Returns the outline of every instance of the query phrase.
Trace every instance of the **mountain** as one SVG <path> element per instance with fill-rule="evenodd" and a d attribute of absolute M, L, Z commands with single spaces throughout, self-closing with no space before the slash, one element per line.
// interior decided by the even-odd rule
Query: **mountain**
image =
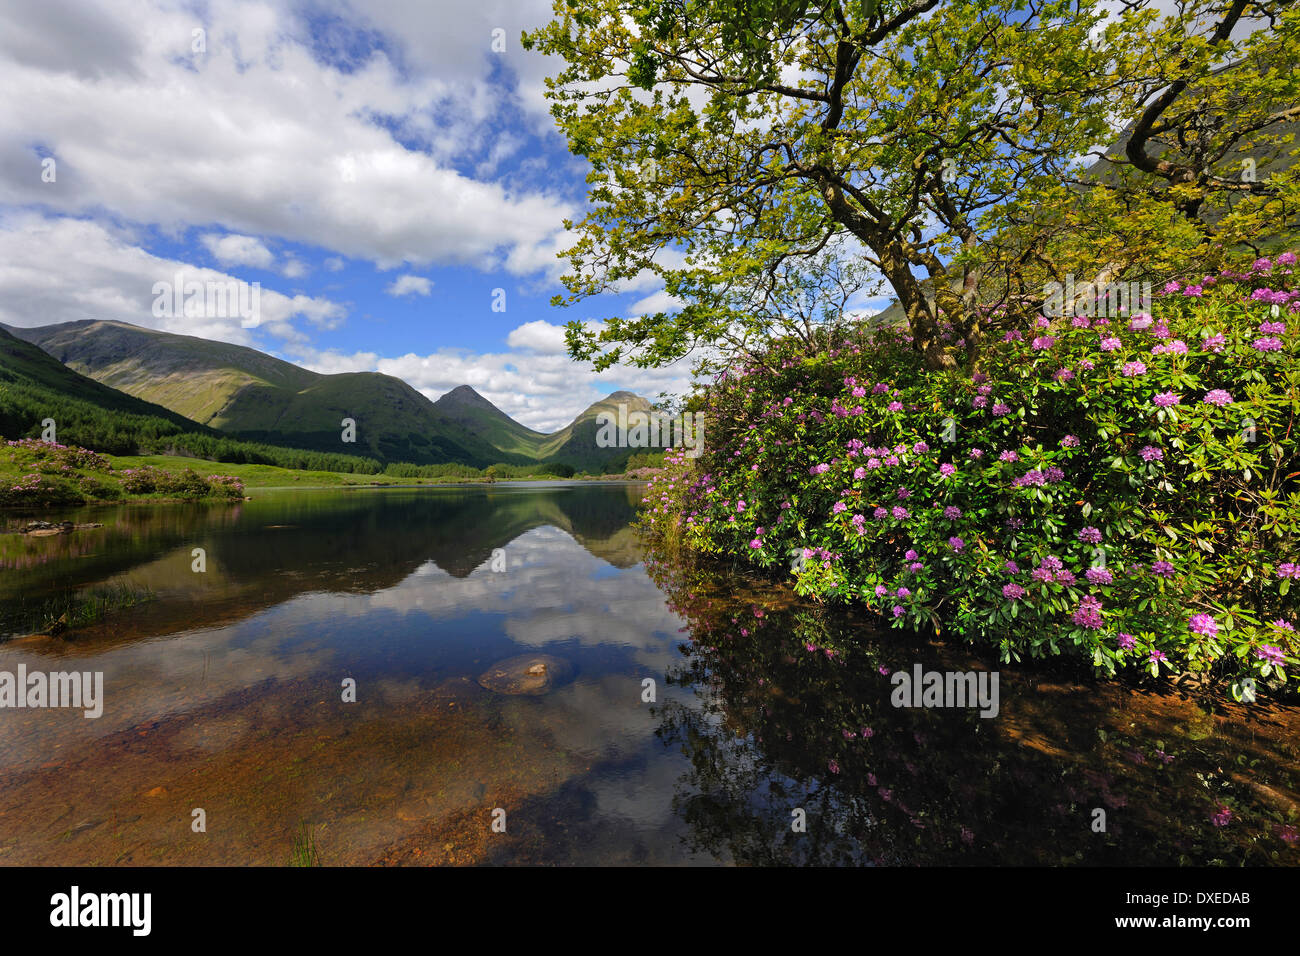
<path fill-rule="evenodd" d="M 598 469 L 606 464 L 647 449 L 600 448 L 596 442 L 597 431 L 596 416 L 604 411 L 619 416 L 618 406 L 625 403 L 628 412 L 652 410 L 646 399 L 627 391 L 615 392 L 587 408 L 563 429 L 548 435 L 529 429 L 510 418 L 468 386 L 461 385 L 433 403 L 447 415 L 487 440 L 502 452 L 521 455 L 538 462 L 565 462 L 580 470 Z"/>
<path fill-rule="evenodd" d="M 512 419 L 468 385 L 461 385 L 450 391 L 433 403 L 434 407 L 447 417 L 485 440 L 499 451 L 541 461 L 538 451 L 548 436 L 526 427 Z"/>
<path fill-rule="evenodd" d="M 527 464 L 532 461 L 519 455 L 507 455 L 438 411 L 430 400 L 398 378 L 374 372 L 319 374 L 246 347 L 141 328 L 116 321 L 80 321 L 36 328 L 8 328 L 13 335 L 32 343 L 75 371 L 128 394 L 152 402 L 241 439 L 422 464 L 456 462 L 481 467 L 495 463 Z M 356 422 L 356 443 L 344 443 L 342 421 L 348 417 Z"/>
<path fill-rule="evenodd" d="M 455 462 L 481 468 L 491 464 L 525 465 L 564 463 L 581 470 L 600 471 L 617 465 L 642 449 L 600 448 L 596 443 L 596 417 L 602 410 L 616 414 L 621 403 L 630 411 L 649 411 L 650 403 L 631 392 L 616 392 L 589 407 L 564 428 L 548 436 L 516 422 L 469 386 L 456 387 L 434 403 L 399 378 L 372 372 L 319 374 L 246 347 L 142 328 L 121 322 L 89 320 L 34 328 L 0 327 L 47 353 L 74 374 L 164 408 L 176 415 L 243 440 L 416 464 Z M 341 442 L 344 418 L 356 421 L 356 444 Z"/>
<path fill-rule="evenodd" d="M 0 325 L 0 383 L 7 385 L 23 385 L 50 391 L 72 401 L 85 402 L 105 411 L 156 418 L 177 430 L 210 431 L 193 421 L 162 406 L 145 401 L 102 384 L 71 369 L 40 348 L 13 335 L 7 326 Z"/>
<path fill-rule="evenodd" d="M 15 337 L 0 325 L 0 435 L 7 439 L 46 434 L 44 423 L 51 418 L 55 423 L 55 439 L 64 444 L 77 445 L 112 454 L 180 454 L 217 461 L 272 464 L 290 468 L 373 473 L 382 467 L 374 460 L 346 454 L 311 452 L 239 441 L 169 410 L 107 386 L 70 369 L 33 344 Z"/>

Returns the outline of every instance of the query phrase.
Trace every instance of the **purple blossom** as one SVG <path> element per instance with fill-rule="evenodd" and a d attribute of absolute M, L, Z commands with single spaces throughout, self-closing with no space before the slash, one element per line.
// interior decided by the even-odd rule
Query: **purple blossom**
<path fill-rule="evenodd" d="M 992 411 L 995 416 L 1004 416 L 1010 413 L 1011 409 L 1003 403 L 999 402 L 994 404 Z"/>
<path fill-rule="evenodd" d="M 1072 618 L 1074 623 L 1086 629 L 1092 630 L 1101 629 L 1103 622 L 1101 611 L 1102 607 L 1101 602 L 1090 594 L 1082 598 L 1078 607 L 1073 613 Z"/>
<path fill-rule="evenodd" d="M 964 547 L 964 541 L 959 537 L 953 536 L 948 539 L 949 544 L 955 552 L 960 552 Z"/>
<path fill-rule="evenodd" d="M 1095 584 L 1108 585 L 1113 584 L 1113 578 L 1112 573 L 1107 569 L 1098 567 L 1088 568 L 1085 576 L 1089 583 Z"/>
<path fill-rule="evenodd" d="M 939 471 L 944 477 L 949 477 L 956 473 L 956 467 L 950 463 L 944 463 L 940 465 Z"/>
<path fill-rule="evenodd" d="M 1131 649 L 1135 646 L 1136 640 L 1134 636 L 1128 633 L 1120 632 L 1118 635 L 1118 645 L 1120 649 L 1126 650 Z"/>
<path fill-rule="evenodd" d="M 1222 407 L 1233 402 L 1232 396 L 1226 391 L 1221 389 L 1216 389 L 1208 392 L 1202 402 Z"/>
<path fill-rule="evenodd" d="M 1262 645 L 1256 649 L 1256 657 L 1272 665 L 1281 666 L 1284 662 L 1284 655 L 1282 650 L 1276 646 L 1268 645 Z"/>
<path fill-rule="evenodd" d="M 959 520 L 962 516 L 962 510 L 956 506 L 951 505 L 944 508 L 943 513 L 944 518 L 948 520 Z"/>
<path fill-rule="evenodd" d="M 1127 377 L 1133 377 L 1143 375 L 1148 370 L 1143 362 L 1134 360 L 1126 363 L 1122 368 L 1122 374 Z"/>
<path fill-rule="evenodd" d="M 1139 453 L 1143 460 L 1147 462 L 1157 461 L 1163 459 L 1163 450 L 1148 445 L 1143 447 Z"/>
<path fill-rule="evenodd" d="M 1080 541 L 1087 543 L 1099 543 L 1102 539 L 1102 533 L 1098 528 L 1091 526 L 1086 526 L 1079 531 L 1077 536 Z"/>
<path fill-rule="evenodd" d="M 1172 578 L 1174 573 L 1174 567 L 1170 562 L 1163 560 L 1154 561 L 1151 567 L 1151 572 L 1156 575 L 1163 578 Z"/>
<path fill-rule="evenodd" d="M 1024 596 L 1026 592 L 1023 587 L 1015 583 L 1008 583 L 1002 587 L 1002 593 L 1005 599 L 1010 600 L 1015 600 Z"/>
<path fill-rule="evenodd" d="M 1073 435 L 1067 435 L 1060 441 L 1061 447 L 1070 448 L 1078 447 L 1080 443 L 1078 438 Z"/>
<path fill-rule="evenodd" d="M 1191 632 L 1208 637 L 1215 637 L 1218 632 L 1218 627 L 1212 615 L 1202 613 L 1193 615 L 1189 620 L 1188 627 Z"/>

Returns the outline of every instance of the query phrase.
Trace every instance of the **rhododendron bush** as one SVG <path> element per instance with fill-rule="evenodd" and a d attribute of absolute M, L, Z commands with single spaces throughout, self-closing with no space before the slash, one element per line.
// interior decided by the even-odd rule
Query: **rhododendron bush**
<path fill-rule="evenodd" d="M 929 628 L 996 646 L 1005 660 L 1061 654 L 1083 657 L 1105 675 L 1139 667 L 1155 675 L 1192 670 L 1231 680 L 1237 696 L 1253 693 L 1247 676 L 1275 685 L 1297 676 L 1296 597 L 1290 586 L 1300 574 L 1300 464 L 1295 441 L 1300 399 L 1300 288 L 1293 253 L 1235 271 L 1158 288 L 1149 315 L 1039 317 L 1027 327 L 1004 329 L 973 373 L 926 371 L 901 330 L 860 328 L 815 354 L 792 342 L 778 342 L 748 366 L 723 373 L 693 400 L 707 418 L 708 447 L 698 459 L 670 455 L 670 468 L 650 486 L 646 522 L 652 532 L 702 552 L 733 556 L 793 579 L 798 592 L 825 600 L 866 602 L 897 627 Z"/>

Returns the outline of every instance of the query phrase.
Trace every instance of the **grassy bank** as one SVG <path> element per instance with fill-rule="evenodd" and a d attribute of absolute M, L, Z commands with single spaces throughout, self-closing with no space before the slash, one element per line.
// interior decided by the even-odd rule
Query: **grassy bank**
<path fill-rule="evenodd" d="M 419 476 L 300 470 L 262 464 L 234 464 L 187 457 L 155 455 L 139 456 L 101 455 L 85 449 L 52 444 L 29 439 L 0 445 L 0 507 L 59 507 L 105 501 L 163 499 L 234 499 L 244 497 L 246 490 L 285 487 L 408 486 L 456 483 L 487 483 L 497 480 L 524 481 L 547 481 L 564 479 L 603 480 L 644 477 L 641 473 L 625 475 L 599 475 L 505 474 L 489 476 L 475 469 L 447 468 L 448 474 L 429 473 Z"/>

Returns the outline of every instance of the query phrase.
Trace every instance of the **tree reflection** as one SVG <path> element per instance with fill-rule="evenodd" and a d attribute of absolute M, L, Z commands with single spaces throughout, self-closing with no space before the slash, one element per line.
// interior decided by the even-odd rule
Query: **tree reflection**
<path fill-rule="evenodd" d="M 668 675 L 670 684 L 683 690 L 658 708 L 659 738 L 686 754 L 691 768 L 678 785 L 673 807 L 688 824 L 692 849 L 746 864 L 872 865 L 1296 863 L 1294 788 L 1299 775 L 1293 747 L 1280 730 L 1269 760 L 1253 760 L 1250 779 L 1232 771 L 1243 758 L 1231 740 L 1208 734 L 1172 739 L 1165 719 L 1173 707 L 1200 714 L 1193 702 L 1156 699 L 1151 715 L 1139 709 L 1147 699 L 1128 689 L 1126 707 L 1116 710 L 1087 692 L 1049 697 L 1034 691 L 1033 679 L 897 631 L 878 632 L 840 610 L 777 603 L 771 582 L 746 582 L 712 567 L 684 564 L 652 551 L 649 572 L 689 627 L 681 666 Z M 918 662 L 931 670 L 1002 670 L 1002 710 L 996 718 L 980 718 L 977 709 L 908 709 L 891 706 L 889 673 Z M 1256 783 L 1266 778 L 1278 799 L 1263 799 Z M 793 829 L 795 808 L 806 812 L 807 831 Z M 1095 810 L 1105 811 L 1105 833 L 1094 830 Z M 1215 814 L 1228 807 L 1232 825 L 1216 825 Z"/>

